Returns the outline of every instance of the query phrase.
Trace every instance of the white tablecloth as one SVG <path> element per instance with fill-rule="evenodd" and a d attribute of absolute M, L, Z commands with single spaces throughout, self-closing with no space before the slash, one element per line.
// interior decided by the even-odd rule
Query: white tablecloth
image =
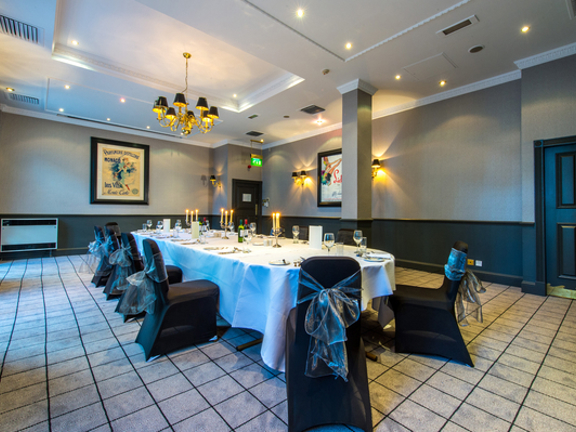
<path fill-rule="evenodd" d="M 276 370 L 285 371 L 285 329 L 287 316 L 292 308 L 296 306 L 297 297 L 299 268 L 292 265 L 292 261 L 302 258 L 328 254 L 326 250 L 315 250 L 304 244 L 293 244 L 291 239 L 279 239 L 281 248 L 276 248 L 252 245 L 250 253 L 217 254 L 222 250 L 214 251 L 204 249 L 208 247 L 242 247 L 235 236 L 229 239 L 209 238 L 206 245 L 189 245 L 163 238 L 151 237 L 157 242 L 166 263 L 176 265 L 183 270 L 184 280 L 203 279 L 210 280 L 220 287 L 219 313 L 234 327 L 246 328 L 259 331 L 264 335 L 261 352 L 264 363 Z M 391 295 L 395 287 L 394 268 L 394 258 L 390 255 L 391 259 L 380 262 L 368 262 L 362 259 L 357 259 L 362 269 L 362 308 L 365 309 L 369 300 L 376 297 Z M 288 260 L 291 265 L 277 266 L 269 264 L 270 260 Z M 355 258 L 354 247 L 344 246 L 344 255 Z M 133 233 L 142 251 L 142 240 L 147 237 L 142 233 Z M 181 238 L 189 239 L 191 235 L 180 233 Z M 253 243 L 262 243 L 262 238 L 255 238 Z M 330 255 L 335 255 L 335 248 L 332 248 Z"/>

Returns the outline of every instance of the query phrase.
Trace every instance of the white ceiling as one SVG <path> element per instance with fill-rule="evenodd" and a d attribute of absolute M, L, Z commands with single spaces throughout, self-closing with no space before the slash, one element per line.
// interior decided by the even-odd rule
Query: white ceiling
<path fill-rule="evenodd" d="M 32 112 L 39 116 L 67 116 L 130 128 L 155 137 L 211 146 L 226 142 L 249 143 L 248 130 L 262 131 L 266 143 L 282 142 L 338 126 L 341 120 L 341 97 L 338 87 L 360 79 L 379 89 L 373 99 L 373 113 L 380 115 L 416 105 L 423 99 L 441 98 L 466 88 L 473 89 L 519 77 L 518 61 L 566 46 L 564 54 L 576 53 L 576 19 L 572 19 L 568 5 L 572 0 L 296 0 L 211 0 L 0 0 L 0 14 L 43 29 L 43 44 L 37 45 L 0 32 L 0 89 L 14 88 L 17 94 L 38 98 L 38 105 L 12 101 L 4 90 L 0 103 L 6 112 Z M 154 99 L 163 94 L 171 102 L 174 93 L 184 89 L 185 62 L 182 52 L 193 54 L 189 62 L 188 95 L 192 105 L 198 96 L 207 96 L 209 104 L 219 106 L 221 120 L 210 133 L 184 138 L 159 126 L 151 110 Z M 436 32 L 470 17 L 476 17 L 478 22 L 447 37 Z M 327 109 L 314 117 L 299 111 L 312 103 Z M 478 44 L 486 46 L 479 54 L 469 54 L 469 48 Z M 525 24 L 532 28 L 525 34 L 519 31 Z M 298 7 L 305 11 L 303 18 L 296 17 Z M 449 83 L 442 89 L 438 84 L 441 78 Z M 326 121 L 321 126 L 314 122 L 320 117 Z M 353 45 L 349 51 L 344 46 L 349 42 Z M 259 114 L 253 121 L 246 117 Z"/>

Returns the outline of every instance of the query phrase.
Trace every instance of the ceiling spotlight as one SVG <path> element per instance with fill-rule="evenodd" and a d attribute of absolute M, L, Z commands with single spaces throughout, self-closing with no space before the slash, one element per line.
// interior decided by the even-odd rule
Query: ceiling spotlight
<path fill-rule="evenodd" d="M 286 118 L 290 118 L 290 116 L 289 115 L 285 115 L 282 117 Z"/>
<path fill-rule="evenodd" d="M 107 117 L 107 121 L 110 121 L 112 119 L 108 118 Z"/>
<path fill-rule="evenodd" d="M 63 108 L 59 108 L 59 112 L 64 112 L 64 109 Z"/>
<path fill-rule="evenodd" d="M 72 40 L 72 44 L 76 46 L 80 44 L 79 43 L 77 40 Z"/>
<path fill-rule="evenodd" d="M 477 45 L 475 46 L 474 46 L 469 49 L 469 53 L 477 53 L 483 50 L 484 48 L 484 46 L 482 45 Z"/>
<path fill-rule="evenodd" d="M 315 122 L 319 125 L 323 124 L 325 121 L 326 120 L 320 118 L 315 121 Z"/>
<path fill-rule="evenodd" d="M 445 80 L 441 80 L 439 83 L 440 86 L 443 87 L 445 86 L 447 82 Z"/>
<path fill-rule="evenodd" d="M 150 126 L 146 126 L 147 129 L 150 129 Z"/>
<path fill-rule="evenodd" d="M 523 26 L 521 29 L 521 30 L 523 33 L 527 33 L 530 29 L 530 27 L 528 26 Z"/>
<path fill-rule="evenodd" d="M 70 89 L 70 86 L 68 85 L 63 86 L 66 88 L 64 89 Z"/>
<path fill-rule="evenodd" d="M 349 50 L 352 48 L 352 45 L 349 41 L 347 44 L 346 42 L 345 48 Z"/>
<path fill-rule="evenodd" d="M 300 18 L 302 18 L 304 14 L 304 10 L 302 9 L 298 9 L 297 12 L 297 16 Z"/>
<path fill-rule="evenodd" d="M 126 99 L 125 101 L 125 98 L 121 98 L 120 101 L 121 103 L 125 103 Z"/>
<path fill-rule="evenodd" d="M 237 94 L 233 94 L 233 98 L 237 98 Z"/>
<path fill-rule="evenodd" d="M 7 87 L 6 90 L 9 92 L 14 92 L 15 90 L 16 89 L 12 88 Z"/>
<path fill-rule="evenodd" d="M 396 80 L 400 80 L 401 79 L 401 75 L 396 75 L 395 78 Z"/>

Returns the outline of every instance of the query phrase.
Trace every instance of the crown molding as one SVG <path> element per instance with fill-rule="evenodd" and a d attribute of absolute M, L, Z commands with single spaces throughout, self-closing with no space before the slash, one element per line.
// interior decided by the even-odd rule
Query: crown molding
<path fill-rule="evenodd" d="M 519 60 L 515 61 L 514 63 L 520 70 L 524 69 L 542 64 L 576 54 L 576 43 L 572 43 L 552 50 Z"/>
<path fill-rule="evenodd" d="M 0 111 L 5 113 L 35 118 L 95 129 L 103 130 L 147 138 L 176 143 L 205 147 L 213 147 L 208 143 L 193 141 L 186 138 L 179 138 L 168 136 L 164 136 L 156 132 L 141 131 L 136 129 L 108 124 L 97 123 L 87 120 L 83 120 L 74 118 L 70 118 L 60 114 L 52 114 L 11 107 L 4 104 L 0 104 Z"/>
<path fill-rule="evenodd" d="M 308 132 L 295 136 L 263 145 L 262 148 L 263 150 L 294 142 L 319 135 L 336 130 L 342 129 L 342 123 L 340 122 L 323 128 Z"/>
<path fill-rule="evenodd" d="M 378 91 L 378 89 L 365 81 L 360 79 L 357 79 L 337 87 L 338 91 L 342 94 L 344 94 L 357 89 L 369 94 L 372 96 Z"/>
<path fill-rule="evenodd" d="M 236 112 L 240 113 L 252 107 L 257 104 L 266 100 L 304 81 L 305 79 L 291 73 L 287 73 L 277 79 L 264 85 L 254 92 L 242 99 L 238 105 L 238 108 Z"/>
<path fill-rule="evenodd" d="M 459 96 L 488 88 L 492 87 L 512 81 L 517 80 L 521 78 L 521 71 L 518 70 L 463 86 L 440 93 L 412 101 L 393 107 L 373 113 L 372 118 L 373 119 L 381 118 L 422 106 L 453 98 Z"/>
<path fill-rule="evenodd" d="M 261 150 L 264 146 L 260 143 L 247 143 L 243 141 L 237 140 L 230 140 L 226 139 L 213 144 L 212 143 L 212 148 L 218 148 L 227 145 L 233 145 L 251 148 Z"/>

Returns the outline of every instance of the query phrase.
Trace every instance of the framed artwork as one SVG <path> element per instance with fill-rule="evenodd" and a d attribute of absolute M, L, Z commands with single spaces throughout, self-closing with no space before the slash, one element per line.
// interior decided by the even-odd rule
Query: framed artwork
<path fill-rule="evenodd" d="M 317 203 L 318 207 L 327 206 L 341 207 L 342 203 L 342 150 L 338 149 L 330 151 L 318 153 L 318 183 Z"/>
<path fill-rule="evenodd" d="M 90 204 L 148 204 L 149 168 L 149 146 L 91 137 L 91 179 Z"/>

